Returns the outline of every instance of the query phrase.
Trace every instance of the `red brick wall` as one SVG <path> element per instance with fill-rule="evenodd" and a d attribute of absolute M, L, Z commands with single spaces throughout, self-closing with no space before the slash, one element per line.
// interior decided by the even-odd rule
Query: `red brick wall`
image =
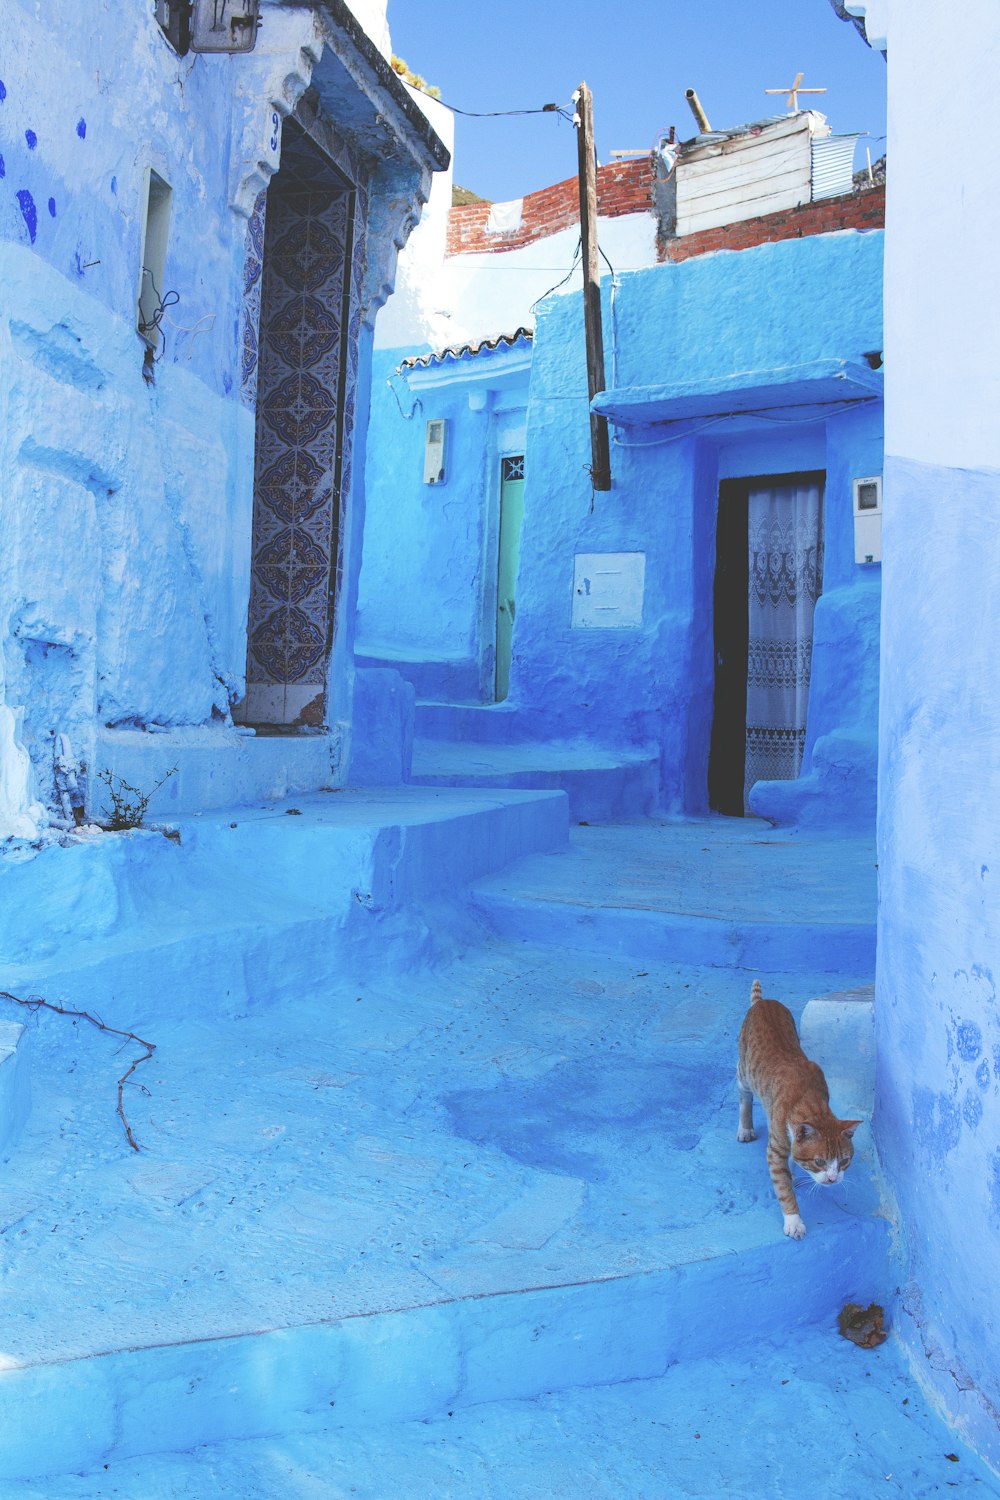
<path fill-rule="evenodd" d="M 473 204 L 452 208 L 449 212 L 447 254 L 503 252 L 534 242 L 579 223 L 579 197 L 578 180 L 575 176 L 524 197 L 521 227 L 512 233 L 488 236 L 485 231 L 490 204 Z M 641 212 L 653 213 L 652 192 L 653 171 L 651 156 L 610 163 L 597 169 L 598 216 L 615 217 Z"/>
<path fill-rule="evenodd" d="M 884 184 L 862 192 L 823 200 L 785 211 L 747 220 L 678 238 L 661 239 L 658 244 L 658 256 L 661 261 L 680 261 L 712 251 L 724 249 L 741 249 L 769 242 L 848 229 L 868 229 L 885 227 L 885 188 Z"/>

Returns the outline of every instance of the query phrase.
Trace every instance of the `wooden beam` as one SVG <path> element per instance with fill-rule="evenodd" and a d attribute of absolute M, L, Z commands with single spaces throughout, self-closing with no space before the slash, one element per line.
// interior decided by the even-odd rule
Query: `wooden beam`
<path fill-rule="evenodd" d="M 606 388 L 605 378 L 599 256 L 597 233 L 597 195 L 592 93 L 584 81 L 577 91 L 579 185 L 586 350 L 589 400 Z M 591 474 L 594 490 L 605 491 L 611 489 L 610 450 L 607 419 L 591 412 L 590 418 L 592 461 Z"/>

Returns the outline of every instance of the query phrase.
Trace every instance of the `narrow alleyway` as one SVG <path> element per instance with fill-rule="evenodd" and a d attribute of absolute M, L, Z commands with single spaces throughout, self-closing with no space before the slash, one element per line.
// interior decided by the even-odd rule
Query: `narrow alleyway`
<path fill-rule="evenodd" d="M 759 1142 L 735 1142 L 734 1043 L 754 973 L 798 1014 L 810 999 L 871 984 L 875 887 L 871 851 L 862 841 L 782 834 L 751 822 L 639 823 L 580 828 L 560 847 L 563 796 L 447 790 L 319 795 L 273 808 L 179 824 L 180 843 L 151 833 L 117 841 L 118 916 L 88 965 L 53 952 L 0 979 L 19 994 L 34 962 L 34 992 L 76 1004 L 102 983 L 101 1017 L 157 1043 L 124 1101 L 141 1150 L 130 1150 L 114 1113 L 115 1081 L 132 1056 L 95 1028 L 44 1012 L 11 1014 L 27 1024 L 34 1107 L 0 1196 L 5 1311 L 1 1410 L 3 1497 L 337 1497 L 490 1500 L 730 1496 L 1000 1493 L 927 1409 L 894 1342 L 866 1351 L 838 1337 L 835 1314 L 846 1301 L 893 1303 L 895 1271 L 866 1129 L 856 1163 L 839 1189 L 804 1195 L 805 1242 L 785 1241 Z M 208 929 L 228 909 L 223 952 Z M 239 851 L 229 863 L 219 853 L 231 834 Z"/>

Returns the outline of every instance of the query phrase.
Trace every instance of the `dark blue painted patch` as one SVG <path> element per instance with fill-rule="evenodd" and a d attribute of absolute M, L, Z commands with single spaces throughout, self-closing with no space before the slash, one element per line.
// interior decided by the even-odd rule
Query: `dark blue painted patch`
<path fill-rule="evenodd" d="M 964 1061 L 974 1062 L 982 1055 L 982 1033 L 978 1024 L 973 1021 L 967 1020 L 959 1023 L 956 1034 L 956 1042 L 959 1055 Z"/>
<path fill-rule="evenodd" d="M 115 176 L 112 176 L 110 185 L 112 194 L 115 195 L 117 194 L 117 180 Z"/>
<path fill-rule="evenodd" d="M 0 155 L 0 179 L 4 178 L 6 174 L 5 167 L 5 163 L 2 155 Z"/>
<path fill-rule="evenodd" d="M 82 117 L 78 122 L 76 128 L 76 133 L 80 139 L 85 139 L 87 130 L 86 120 Z"/>
<path fill-rule="evenodd" d="M 2 80 L 0 80 L 0 102 L 2 102 L 6 99 L 7 91 L 5 86 Z"/>
<path fill-rule="evenodd" d="M 989 1087 L 990 1079 L 990 1068 L 987 1059 L 983 1058 L 978 1067 L 976 1073 L 976 1081 L 979 1087 L 984 1091 Z"/>
<path fill-rule="evenodd" d="M 981 1120 L 983 1112 L 983 1106 L 979 1095 L 969 1090 L 966 1094 L 963 1102 L 962 1113 L 966 1123 L 971 1129 L 976 1129 Z"/>
<path fill-rule="evenodd" d="M 28 230 L 31 243 L 35 242 L 37 231 L 37 210 L 31 193 L 27 190 L 19 190 L 16 195 L 20 210 Z"/>
<path fill-rule="evenodd" d="M 29 150 L 34 150 L 37 145 L 37 135 L 33 130 L 29 129 L 25 131 L 25 138 Z"/>
<path fill-rule="evenodd" d="M 934 1121 L 935 1095 L 929 1088 L 919 1087 L 914 1091 L 913 1106 L 913 1121 L 914 1137 L 917 1144 L 924 1149 L 930 1149 L 934 1138 Z"/>
<path fill-rule="evenodd" d="M 705 1066 L 663 1059 L 655 1067 L 632 1060 L 598 1066 L 572 1062 L 556 1066 L 540 1081 L 504 1081 L 497 1089 L 460 1091 L 445 1098 L 455 1134 L 478 1143 L 489 1143 L 516 1161 L 557 1173 L 567 1173 L 593 1182 L 606 1179 L 610 1163 L 627 1163 L 630 1157 L 657 1149 L 688 1152 L 697 1148 L 700 1138 L 689 1128 L 693 1110 L 703 1108 L 706 1085 L 724 1087 L 724 1075 L 707 1081 Z"/>
<path fill-rule="evenodd" d="M 57 207 L 54 197 L 50 197 L 48 200 L 48 210 L 51 216 L 55 219 L 57 212 Z"/>
<path fill-rule="evenodd" d="M 941 1157 L 955 1149 L 960 1141 L 962 1128 L 961 1115 L 957 1100 L 942 1094 L 938 1096 L 938 1123 L 935 1141 L 932 1146 L 933 1153 Z"/>
<path fill-rule="evenodd" d="M 943 1093 L 937 1094 L 926 1088 L 919 1088 L 914 1092 L 913 1109 L 913 1130 L 916 1143 L 923 1150 L 939 1160 L 958 1145 L 962 1129 L 962 1115 L 957 1100 Z"/>

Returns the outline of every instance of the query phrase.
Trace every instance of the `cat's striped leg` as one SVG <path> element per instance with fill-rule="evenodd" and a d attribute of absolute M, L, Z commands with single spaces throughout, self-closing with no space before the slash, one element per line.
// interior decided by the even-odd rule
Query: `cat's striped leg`
<path fill-rule="evenodd" d="M 806 1235 L 806 1227 L 799 1214 L 797 1201 L 788 1164 L 788 1144 L 769 1135 L 767 1154 L 769 1170 L 776 1195 L 783 1214 L 785 1235 L 795 1239 L 800 1239 Z"/>
<path fill-rule="evenodd" d="M 753 1095 L 751 1090 L 742 1080 L 737 1071 L 737 1083 L 739 1098 L 739 1121 L 737 1137 L 738 1142 L 744 1143 L 756 1140 L 756 1133 L 753 1127 Z"/>

